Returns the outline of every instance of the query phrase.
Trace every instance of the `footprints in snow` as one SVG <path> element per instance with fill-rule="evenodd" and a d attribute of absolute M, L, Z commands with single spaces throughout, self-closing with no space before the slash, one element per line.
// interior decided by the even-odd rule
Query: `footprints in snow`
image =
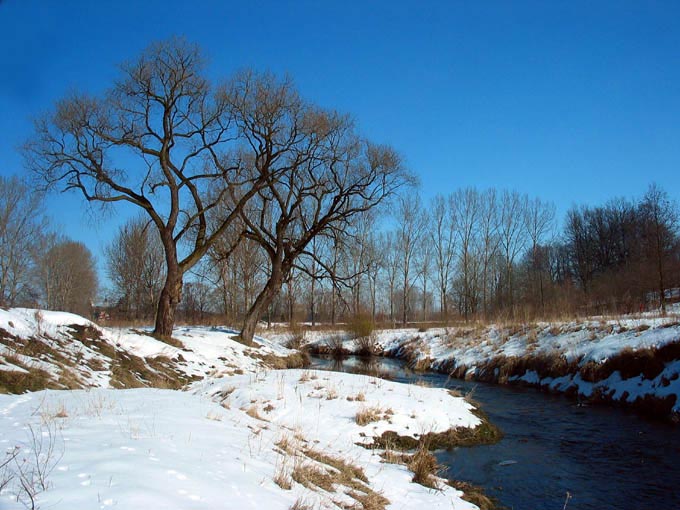
<path fill-rule="evenodd" d="M 177 492 L 178 495 L 186 497 L 193 501 L 201 501 L 200 495 L 192 494 L 188 491 L 184 489 L 178 489 Z M 187 476 L 175 470 L 167 470 L 167 474 L 174 477 L 179 481 L 184 481 L 189 480 Z"/>

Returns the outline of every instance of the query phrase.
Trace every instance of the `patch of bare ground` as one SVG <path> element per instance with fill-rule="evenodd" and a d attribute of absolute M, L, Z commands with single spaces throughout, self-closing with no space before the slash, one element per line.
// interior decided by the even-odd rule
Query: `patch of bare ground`
<path fill-rule="evenodd" d="M 368 445 L 362 443 L 362 446 L 376 447 L 381 449 L 414 450 L 424 445 L 430 450 L 473 446 L 498 443 L 503 437 L 502 431 L 488 420 L 487 416 L 479 409 L 471 410 L 482 422 L 475 428 L 463 427 L 455 427 L 443 432 L 427 432 L 416 438 L 408 436 L 402 436 L 393 431 L 385 431 L 381 436 L 373 438 L 373 442 Z"/>

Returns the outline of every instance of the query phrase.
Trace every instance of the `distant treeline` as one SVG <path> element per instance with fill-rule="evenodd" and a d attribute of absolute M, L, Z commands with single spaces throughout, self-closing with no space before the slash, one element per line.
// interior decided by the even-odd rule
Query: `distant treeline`
<path fill-rule="evenodd" d="M 665 192 L 654 184 L 638 199 L 614 199 L 603 205 L 572 207 L 558 231 L 554 205 L 510 191 L 463 189 L 446 196 L 438 196 L 425 206 L 416 193 L 403 193 L 392 201 L 388 218 L 374 210 L 328 235 L 318 237 L 301 257 L 262 320 L 274 321 L 340 322 L 361 314 L 381 323 L 402 324 L 416 321 L 485 320 L 521 320 L 607 313 L 631 313 L 664 306 L 679 297 L 669 290 L 680 287 L 680 240 L 678 236 L 678 209 Z M 90 315 L 96 301 L 97 279 L 94 258 L 85 245 L 58 236 L 42 213 L 41 196 L 18 178 L 0 178 L 0 306 L 39 306 Z M 234 250 L 233 234 L 216 243 L 185 284 L 178 315 L 185 321 L 240 321 L 261 291 L 268 277 L 267 256 L 258 244 L 243 238 Z M 127 320 L 152 321 L 165 277 L 163 251 L 157 232 L 141 215 L 122 225 L 106 251 L 106 268 L 113 287 L 100 293 L 99 303 L 109 316 Z"/>
<path fill-rule="evenodd" d="M 403 193 L 391 203 L 389 219 L 368 213 L 330 235 L 319 237 L 301 258 L 262 320 L 279 321 L 341 322 L 361 314 L 381 323 L 401 324 L 417 321 L 476 320 L 523 320 L 592 314 L 637 312 L 666 305 L 671 288 L 680 287 L 680 250 L 677 208 L 665 192 L 653 184 L 644 195 L 634 200 L 614 199 L 603 205 L 571 208 L 558 231 L 554 205 L 510 191 L 463 189 L 446 196 L 438 196 L 425 206 L 416 193 Z M 185 320 L 237 320 L 245 315 L 267 278 L 266 254 L 254 243 L 245 239 L 231 252 L 232 241 L 227 240 L 216 244 L 184 287 L 178 315 Z M 114 288 L 110 301 L 120 317 L 151 320 L 163 281 L 163 259 L 157 236 L 141 216 L 123 225 L 107 252 L 107 265 Z M 379 229 L 387 223 L 393 228 Z"/>

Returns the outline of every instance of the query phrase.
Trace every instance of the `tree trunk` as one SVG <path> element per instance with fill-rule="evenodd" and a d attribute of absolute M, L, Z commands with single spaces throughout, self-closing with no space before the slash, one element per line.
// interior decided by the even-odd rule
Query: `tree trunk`
<path fill-rule="evenodd" d="M 173 268 L 168 268 L 165 284 L 161 292 L 156 315 L 155 326 L 153 333 L 156 337 L 163 339 L 167 339 L 171 338 L 174 324 L 176 307 L 181 302 L 182 281 L 182 277 L 176 264 L 175 263 Z"/>
<path fill-rule="evenodd" d="M 311 293 L 310 312 L 311 318 L 310 316 L 312 326 L 313 328 L 316 324 L 315 307 L 315 283 L 316 279 L 312 276 L 311 283 Z"/>
<path fill-rule="evenodd" d="M 246 314 L 240 336 L 243 343 L 247 345 L 251 345 L 259 319 L 272 302 L 281 288 L 283 281 L 283 271 L 281 267 L 273 267 L 271 275 L 262 291 L 257 297 Z"/>

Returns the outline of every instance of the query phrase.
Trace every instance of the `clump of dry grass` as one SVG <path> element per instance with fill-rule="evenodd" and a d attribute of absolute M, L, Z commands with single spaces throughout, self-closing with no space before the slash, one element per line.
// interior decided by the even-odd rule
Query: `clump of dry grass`
<path fill-rule="evenodd" d="M 288 457 L 284 454 L 277 463 L 273 480 L 278 486 L 285 490 L 292 490 L 292 479 L 290 470 L 288 466 Z"/>
<path fill-rule="evenodd" d="M 495 510 L 497 507 L 493 500 L 484 494 L 483 489 L 481 488 L 466 482 L 455 480 L 448 480 L 447 483 L 458 490 L 463 491 L 462 499 L 476 505 L 481 510 Z"/>
<path fill-rule="evenodd" d="M 362 468 L 354 465 L 337 456 L 330 455 L 315 449 L 308 448 L 304 450 L 304 454 L 317 462 L 324 464 L 333 468 L 342 475 L 343 478 L 348 480 L 357 479 L 365 483 L 369 482 Z"/>
<path fill-rule="evenodd" d="M 365 396 L 363 392 L 360 392 L 353 396 L 350 396 L 352 395 L 346 397 L 346 400 L 352 402 L 350 401 L 355 401 L 364 402 L 365 400 Z"/>
<path fill-rule="evenodd" d="M 245 410 L 245 413 L 249 416 L 255 419 L 263 421 L 268 421 L 260 415 L 258 410 L 256 406 L 255 405 L 251 405 L 248 409 Z"/>
<path fill-rule="evenodd" d="M 254 357 L 261 359 L 266 366 L 273 369 L 285 369 L 304 368 L 310 365 L 310 358 L 307 352 L 303 351 L 299 351 L 287 356 L 277 356 L 271 353 L 264 354 L 254 353 Z"/>
<path fill-rule="evenodd" d="M 378 406 L 372 406 L 370 407 L 364 407 L 357 412 L 355 416 L 355 421 L 359 426 L 364 426 L 370 423 L 389 419 L 394 413 L 392 409 L 383 409 Z"/>
<path fill-rule="evenodd" d="M 299 484 L 312 491 L 322 491 L 328 493 L 342 493 L 354 499 L 358 505 L 347 505 L 334 502 L 342 508 L 350 508 L 360 510 L 383 510 L 390 502 L 379 493 L 370 488 L 367 476 L 362 468 L 336 455 L 330 454 L 304 445 L 305 441 L 301 438 L 285 435 L 276 442 L 277 450 L 283 457 L 276 467 L 274 482 L 285 490 L 291 489 L 294 482 Z M 294 506 L 294 508 L 306 508 L 303 506 Z"/>
<path fill-rule="evenodd" d="M 427 487 L 439 489 L 438 478 L 438 474 L 441 470 L 434 456 L 423 443 L 417 450 L 410 458 L 407 464 L 408 469 L 413 472 L 413 476 L 412 481 Z"/>
<path fill-rule="evenodd" d="M 312 505 L 308 504 L 304 499 L 300 498 L 298 498 L 295 502 L 290 508 L 289 510 L 314 510 Z"/>

